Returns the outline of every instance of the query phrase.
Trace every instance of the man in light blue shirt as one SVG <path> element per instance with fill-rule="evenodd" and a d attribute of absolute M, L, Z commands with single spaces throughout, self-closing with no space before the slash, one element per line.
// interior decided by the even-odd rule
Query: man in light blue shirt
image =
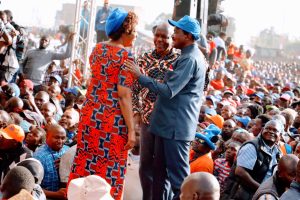
<path fill-rule="evenodd" d="M 60 184 L 59 175 L 58 169 L 61 156 L 70 148 L 63 143 L 66 141 L 66 133 L 63 127 L 57 124 L 52 124 L 47 127 L 46 144 L 45 144 L 37 149 L 33 156 L 40 161 L 43 166 L 44 170 L 44 176 L 41 185 L 44 191 L 47 198 L 54 199 L 64 199 L 64 194 L 63 189 L 60 188 Z"/>
<path fill-rule="evenodd" d="M 283 130 L 283 126 L 280 121 L 272 120 L 267 122 L 260 135 L 256 139 L 249 141 L 241 147 L 237 156 L 237 166 L 235 171 L 235 175 L 237 176 L 240 181 L 241 186 L 234 199 L 251 200 L 254 194 L 258 188 L 261 183 L 273 175 L 273 170 L 282 155 L 282 153 L 277 143 L 278 143 L 280 138 L 280 134 Z"/>
<path fill-rule="evenodd" d="M 204 85 L 206 66 L 204 57 L 198 47 L 196 42 L 199 38 L 200 32 L 200 26 L 198 21 L 188 16 L 185 16 L 178 21 L 169 20 L 170 24 L 175 27 L 172 37 L 173 43 L 173 47 L 181 50 L 181 55 L 172 65 L 172 71 L 166 73 L 164 83 L 160 83 L 152 78 L 142 75 L 138 67 L 131 61 L 126 61 L 124 65 L 138 77 L 138 80 L 141 85 L 158 94 L 158 97 L 153 110 L 150 122 L 150 127 L 149 131 L 155 136 L 155 144 L 154 148 L 155 153 L 154 164 L 153 197 L 156 199 L 168 199 L 170 192 L 174 194 L 174 199 L 179 199 L 180 191 L 180 187 L 185 177 L 189 175 L 190 171 L 189 164 L 189 153 L 190 143 L 195 137 L 196 128 L 201 105 Z M 172 190 L 169 190 L 168 183 L 170 183 Z"/>

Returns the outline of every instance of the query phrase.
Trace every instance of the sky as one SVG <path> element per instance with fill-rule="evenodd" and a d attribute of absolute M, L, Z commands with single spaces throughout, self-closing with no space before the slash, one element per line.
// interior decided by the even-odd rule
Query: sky
<path fill-rule="evenodd" d="M 249 41 L 249 38 L 252 36 L 258 35 L 260 31 L 266 28 L 274 27 L 277 33 L 281 33 L 288 34 L 292 38 L 296 37 L 300 38 L 300 28 L 299 24 L 300 14 L 299 10 L 300 6 L 300 0 L 226 0 L 221 4 L 224 8 L 224 14 L 234 17 L 236 20 L 237 29 L 236 34 L 236 39 L 238 43 Z"/>
<path fill-rule="evenodd" d="M 237 27 L 235 39 L 237 43 L 247 43 L 250 39 L 251 36 L 255 36 L 262 30 L 266 28 L 274 27 L 276 32 L 281 33 L 287 33 L 291 37 L 296 37 L 300 38 L 300 27 L 298 23 L 300 16 L 299 7 L 300 9 L 300 0 L 225 0 L 222 4 L 225 10 L 224 14 L 235 18 Z M 53 27 L 56 10 L 60 10 L 63 3 L 75 3 L 77 0 L 1 0 L 0 10 L 9 9 L 14 13 L 14 18 L 17 23 L 24 25 L 39 25 L 45 27 Z M 161 12 L 170 13 L 172 12 L 174 0 L 111 0 L 111 4 L 124 4 L 137 5 L 143 7 L 143 16 L 138 16 L 142 19 L 148 21 L 153 21 Z M 102 5 L 104 0 L 97 0 L 97 5 Z"/>

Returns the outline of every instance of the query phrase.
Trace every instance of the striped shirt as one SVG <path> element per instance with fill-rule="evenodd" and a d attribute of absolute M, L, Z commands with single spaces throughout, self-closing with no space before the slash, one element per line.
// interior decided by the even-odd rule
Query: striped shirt
<path fill-rule="evenodd" d="M 238 166 L 251 170 L 253 170 L 254 167 L 257 159 L 257 153 L 256 149 L 254 145 L 250 143 L 245 145 L 239 150 L 237 158 L 237 166 Z M 272 158 L 270 162 L 269 168 L 263 180 L 264 181 L 273 175 L 273 169 L 276 164 L 277 166 L 277 160 L 276 155 L 281 151 L 279 150 L 277 145 L 274 145 L 272 148 L 267 145 L 263 142 L 263 146 L 261 146 L 261 150 L 270 155 Z"/>
<path fill-rule="evenodd" d="M 225 158 L 219 158 L 214 161 L 214 173 L 213 173 L 215 177 L 216 177 L 220 184 L 221 190 L 222 193 L 225 188 L 224 187 L 225 179 L 229 176 L 231 169 L 229 165 L 228 161 L 225 160 Z"/>

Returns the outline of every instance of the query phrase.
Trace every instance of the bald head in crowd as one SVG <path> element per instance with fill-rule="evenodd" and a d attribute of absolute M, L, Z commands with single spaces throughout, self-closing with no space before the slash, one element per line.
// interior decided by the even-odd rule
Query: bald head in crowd
<path fill-rule="evenodd" d="M 212 174 L 205 172 L 196 172 L 198 173 L 193 173 L 186 177 L 181 187 L 181 191 L 180 200 L 197 200 L 206 199 L 215 200 L 219 200 L 220 196 L 220 186 L 217 180 Z"/>
<path fill-rule="evenodd" d="M 54 117 L 55 113 L 56 113 L 56 109 L 55 105 L 49 102 L 48 102 L 44 104 L 43 104 L 41 108 L 41 112 L 45 118 L 46 119 L 53 117 Z"/>
<path fill-rule="evenodd" d="M 295 155 L 291 154 L 287 154 L 289 155 L 284 155 L 280 160 L 278 164 L 278 169 L 277 174 L 278 172 L 278 178 L 282 184 L 286 187 L 289 187 L 294 178 L 295 178 L 297 169 L 297 163 L 299 162 L 299 158 Z"/>
<path fill-rule="evenodd" d="M 21 98 L 17 97 L 11 97 L 7 102 L 5 108 L 6 111 L 9 112 L 20 112 L 23 108 L 24 104 Z"/>
<path fill-rule="evenodd" d="M 79 115 L 78 111 L 77 111 L 73 108 L 69 108 L 71 109 L 67 109 L 64 113 L 59 122 L 60 125 L 67 130 L 69 130 L 75 127 L 79 123 L 79 119 L 80 115 Z"/>
<path fill-rule="evenodd" d="M 12 123 L 12 119 L 10 115 L 5 111 L 4 110 L 0 110 L 0 128 L 3 128 Z"/>
<path fill-rule="evenodd" d="M 30 194 L 33 190 L 34 186 L 35 183 L 34 178 L 30 171 L 24 167 L 20 166 L 15 166 L 17 167 L 12 168 L 5 177 L 3 183 L 1 187 L 1 191 L 3 196 L 3 199 L 8 199 L 12 197 L 17 194 L 23 189 L 29 192 Z"/>

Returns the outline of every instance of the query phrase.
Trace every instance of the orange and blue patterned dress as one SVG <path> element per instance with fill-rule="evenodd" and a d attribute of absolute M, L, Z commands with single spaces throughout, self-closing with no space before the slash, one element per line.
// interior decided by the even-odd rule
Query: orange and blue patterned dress
<path fill-rule="evenodd" d="M 124 118 L 122 115 L 119 103 L 118 96 L 117 86 L 120 85 L 131 88 L 133 84 L 134 79 L 131 73 L 125 70 L 123 63 L 127 59 L 132 59 L 131 55 L 126 49 L 102 43 L 97 44 L 90 57 L 90 63 L 92 75 L 86 96 L 86 100 L 81 111 L 81 118 L 78 129 L 78 141 L 76 153 L 69 181 L 73 179 L 90 175 L 98 175 L 106 180 L 112 186 L 111 190 L 111 194 L 114 199 L 121 199 L 123 188 L 123 182 L 126 169 L 127 153 L 124 147 L 127 142 L 127 129 Z"/>

